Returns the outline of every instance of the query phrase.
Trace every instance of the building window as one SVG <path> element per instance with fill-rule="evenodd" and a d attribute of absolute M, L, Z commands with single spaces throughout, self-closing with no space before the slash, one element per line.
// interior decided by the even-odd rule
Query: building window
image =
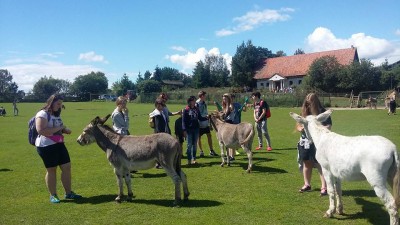
<path fill-rule="evenodd" d="M 264 83 L 260 83 L 261 87 L 264 87 Z"/>
<path fill-rule="evenodd" d="M 300 85 L 302 81 L 303 80 L 299 80 L 298 83 Z"/>
<path fill-rule="evenodd" d="M 293 85 L 293 81 L 289 81 L 289 86 Z"/>
<path fill-rule="evenodd" d="M 269 86 L 269 82 L 267 82 L 266 85 L 267 89 Z"/>

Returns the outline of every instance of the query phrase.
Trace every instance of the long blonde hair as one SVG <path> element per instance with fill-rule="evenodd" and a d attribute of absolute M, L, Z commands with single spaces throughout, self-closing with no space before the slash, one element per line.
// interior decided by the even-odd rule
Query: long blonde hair
<path fill-rule="evenodd" d="M 223 114 L 228 115 L 233 111 L 233 107 L 231 98 L 229 93 L 225 93 L 224 95 L 223 93 L 223 99 L 225 96 L 226 101 L 222 101 Z"/>

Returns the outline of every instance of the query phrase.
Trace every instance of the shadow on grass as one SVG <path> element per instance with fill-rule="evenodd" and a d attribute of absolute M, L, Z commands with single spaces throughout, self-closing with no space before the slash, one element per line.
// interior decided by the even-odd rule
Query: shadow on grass
<path fill-rule="evenodd" d="M 342 193 L 343 196 L 347 196 L 360 197 L 377 197 L 375 191 L 371 189 L 372 190 L 343 190 Z"/>
<path fill-rule="evenodd" d="M 4 169 L 0 169 L 0 172 L 9 172 L 13 171 L 13 170 L 6 168 L 2 168 Z"/>
<path fill-rule="evenodd" d="M 370 224 L 378 225 L 383 224 L 389 224 L 390 219 L 388 214 L 386 210 L 384 208 L 382 204 L 380 204 L 364 200 L 365 199 L 357 197 L 356 196 L 355 201 L 358 205 L 361 205 L 362 211 L 363 212 L 358 212 L 354 214 L 345 214 L 335 219 L 340 220 L 348 220 L 363 219 L 367 219 Z M 346 206 L 344 204 L 344 211 Z"/>
<path fill-rule="evenodd" d="M 113 194 L 114 195 L 102 195 L 87 197 L 81 198 L 83 199 L 71 200 L 63 200 L 61 201 L 65 203 L 86 204 L 98 204 L 114 202 L 117 195 Z M 181 207 L 193 208 L 208 207 L 213 207 L 217 206 L 222 205 L 222 203 L 217 201 L 207 200 L 190 200 L 186 201 L 182 201 L 180 204 Z M 124 201 L 120 204 L 139 204 L 154 205 L 168 207 L 172 207 L 174 202 L 173 200 L 147 199 L 136 199 L 134 198 L 132 202 L 128 202 Z"/>

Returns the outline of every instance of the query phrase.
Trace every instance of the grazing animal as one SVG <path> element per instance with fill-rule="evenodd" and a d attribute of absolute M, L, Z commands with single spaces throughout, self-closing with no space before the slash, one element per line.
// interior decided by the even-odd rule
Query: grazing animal
<path fill-rule="evenodd" d="M 218 115 L 212 113 L 209 117 L 212 125 L 216 132 L 218 141 L 219 141 L 219 145 L 221 150 L 221 156 L 222 160 L 221 167 L 223 167 L 225 163 L 225 157 L 224 148 L 229 148 L 236 149 L 242 147 L 246 153 L 248 157 L 248 167 L 246 171 L 250 174 L 252 167 L 252 153 L 251 151 L 254 135 L 253 125 L 249 123 L 232 124 L 226 123 L 220 119 Z M 227 161 L 227 165 L 230 166 L 230 161 L 229 157 L 226 157 Z"/>
<path fill-rule="evenodd" d="M 377 98 L 373 98 L 370 96 L 366 101 L 366 106 L 368 106 L 371 110 L 372 108 L 377 109 Z"/>
<path fill-rule="evenodd" d="M 114 168 L 114 172 L 117 178 L 119 189 L 119 193 L 115 200 L 121 203 L 123 196 L 123 180 L 124 178 L 128 191 L 127 201 L 132 201 L 133 195 L 131 184 L 131 178 L 130 171 L 135 170 L 143 170 L 153 168 L 157 162 L 163 167 L 167 175 L 171 177 L 175 186 L 175 198 L 174 205 L 178 206 L 181 200 L 181 193 L 180 184 L 183 183 L 184 200 L 188 200 L 189 192 L 185 173 L 181 169 L 181 163 L 182 151 L 179 142 L 173 137 L 166 133 L 160 133 L 142 136 L 131 136 L 133 135 L 122 136 L 103 123 L 111 116 L 107 115 L 104 119 L 97 117 L 90 122 L 84 129 L 82 133 L 76 141 L 81 145 L 88 145 L 96 141 L 98 146 L 105 152 L 110 163 Z"/>
<path fill-rule="evenodd" d="M 327 111 L 316 116 L 310 115 L 305 118 L 293 113 L 289 115 L 299 123 L 304 125 L 305 131 L 309 139 L 315 144 L 316 150 L 316 157 L 322 168 L 324 176 L 326 180 L 330 203 L 329 208 L 325 213 L 325 217 L 332 217 L 335 210 L 339 214 L 343 214 L 341 180 L 367 180 L 374 190 L 376 194 L 384 204 L 390 216 L 390 225 L 399 224 L 399 216 L 397 211 L 400 201 L 400 164 L 396 147 L 392 142 L 385 138 L 380 136 L 361 136 L 349 137 L 337 134 L 322 126 L 321 122 L 325 121 L 333 111 L 328 109 Z M 388 190 L 386 186 L 387 181 L 393 190 L 393 196 Z M 335 207 L 335 196 L 337 205 Z"/>

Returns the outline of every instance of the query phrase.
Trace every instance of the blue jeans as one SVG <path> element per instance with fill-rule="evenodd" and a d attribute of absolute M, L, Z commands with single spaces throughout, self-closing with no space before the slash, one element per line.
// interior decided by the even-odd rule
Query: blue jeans
<path fill-rule="evenodd" d="M 189 161 L 192 160 L 196 160 L 197 143 L 199 136 L 199 130 L 198 128 L 196 129 L 188 129 L 186 130 L 187 136 L 187 158 Z"/>

